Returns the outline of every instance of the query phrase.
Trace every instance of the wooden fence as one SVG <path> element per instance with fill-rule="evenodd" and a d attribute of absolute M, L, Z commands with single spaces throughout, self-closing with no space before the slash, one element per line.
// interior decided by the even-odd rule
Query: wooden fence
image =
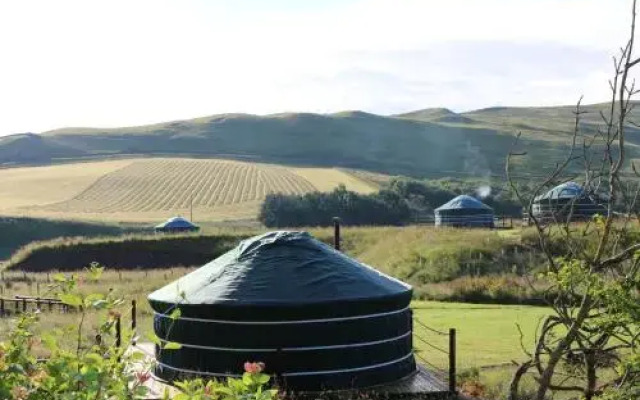
<path fill-rule="evenodd" d="M 55 298 L 46 298 L 17 295 L 12 298 L 4 298 L 0 297 L 0 318 L 9 317 L 18 315 L 29 312 L 47 312 L 70 313 L 79 312 L 78 308 L 70 306 Z M 136 300 L 131 300 L 131 329 L 135 332 L 137 325 L 137 304 Z M 121 316 L 117 316 L 115 325 L 116 345 L 121 347 L 122 341 Z M 96 337 L 97 342 L 101 341 L 101 337 Z"/>
<path fill-rule="evenodd" d="M 37 311 L 42 312 L 54 312 L 67 313 L 76 311 L 71 307 L 63 303 L 58 299 L 52 298 L 46 298 L 27 296 L 17 295 L 12 298 L 0 298 L 0 318 L 28 312 L 33 312 Z"/>

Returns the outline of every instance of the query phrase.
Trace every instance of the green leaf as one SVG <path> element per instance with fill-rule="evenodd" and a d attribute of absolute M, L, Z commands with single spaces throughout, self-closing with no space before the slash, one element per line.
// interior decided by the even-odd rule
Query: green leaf
<path fill-rule="evenodd" d="M 55 282 L 65 282 L 67 279 L 65 275 L 61 273 L 57 273 L 52 276 L 52 277 Z"/>
<path fill-rule="evenodd" d="M 136 352 L 131 353 L 130 357 L 131 361 L 141 361 L 146 359 L 146 355 L 144 353 L 136 351 Z"/>
<path fill-rule="evenodd" d="M 74 307 L 78 307 L 82 305 L 83 303 L 82 298 L 79 296 L 74 294 L 68 293 L 60 295 L 60 299 L 63 303 Z"/>
<path fill-rule="evenodd" d="M 222 386 L 214 389 L 214 392 L 217 393 L 224 394 L 230 396 L 234 395 L 233 394 L 233 392 L 230 388 Z"/>
<path fill-rule="evenodd" d="M 257 382 L 260 384 L 265 384 L 269 382 L 270 378 L 270 376 L 266 374 L 258 374 L 256 377 Z"/>
<path fill-rule="evenodd" d="M 101 276 L 104 269 L 104 267 L 101 267 L 98 262 L 94 262 L 90 264 L 89 273 L 89 279 L 95 281 L 99 280 Z"/>
<path fill-rule="evenodd" d="M 52 352 L 58 349 L 58 345 L 57 340 L 54 335 L 46 332 L 41 335 L 41 340 L 45 348 Z"/>
<path fill-rule="evenodd" d="M 181 316 L 181 310 L 178 308 L 176 308 L 169 314 L 169 318 L 173 320 L 179 319 Z"/>
<path fill-rule="evenodd" d="M 147 338 L 153 343 L 160 346 L 162 345 L 162 343 L 160 339 L 155 333 L 150 333 L 152 334 L 147 335 Z"/>
<path fill-rule="evenodd" d="M 178 343 L 174 342 L 166 342 L 164 346 L 161 348 L 168 350 L 176 350 L 181 349 L 182 345 Z"/>
<path fill-rule="evenodd" d="M 104 360 L 99 354 L 95 353 L 90 353 L 85 355 L 85 361 L 90 364 L 98 364 L 104 361 Z"/>

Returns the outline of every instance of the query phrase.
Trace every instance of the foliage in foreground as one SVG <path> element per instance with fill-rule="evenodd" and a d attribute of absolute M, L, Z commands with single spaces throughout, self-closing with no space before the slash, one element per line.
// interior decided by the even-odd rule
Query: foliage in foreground
<path fill-rule="evenodd" d="M 123 301 L 111 291 L 106 295 L 92 293 L 83 295 L 78 289 L 79 278 L 74 275 L 67 277 L 62 274 L 56 274 L 50 289 L 61 301 L 77 311 L 77 320 L 75 324 L 37 337 L 34 332 L 39 319 L 39 312 L 22 314 L 15 322 L 6 341 L 0 343 L 0 399 L 25 400 L 130 400 L 144 398 L 148 391 L 147 382 L 151 377 L 145 355 L 140 352 L 127 350 L 135 339 L 132 332 L 123 331 L 123 346 L 115 345 L 115 326 L 120 320 Z M 264 365 L 260 363 L 245 363 L 245 372 L 240 380 L 231 378 L 225 381 L 204 381 L 200 379 L 188 380 L 175 383 L 180 392 L 174 396 L 165 390 L 164 399 L 191 400 L 272 400 L 278 397 L 278 390 L 265 388 L 271 378 L 263 373 Z M 93 332 L 87 332 L 85 321 L 92 312 L 99 314 L 99 323 Z M 88 270 L 89 279 L 96 281 L 100 278 L 103 269 L 94 264 Z M 66 345 L 65 336 L 74 336 L 73 346 Z M 179 348 L 176 343 L 165 343 L 164 348 Z M 46 356 L 42 358 L 37 357 L 44 352 Z"/>
<path fill-rule="evenodd" d="M 526 209 L 536 229 L 537 242 L 546 259 L 544 277 L 549 284 L 547 290 L 557 294 L 549 304 L 551 313 L 541 321 L 533 345 L 521 344 L 527 360 L 518 364 L 507 391 L 509 400 L 522 400 L 521 383 L 528 373 L 536 380 L 534 400 L 545 400 L 549 394 L 570 393 L 585 400 L 592 400 L 598 397 L 620 400 L 634 398 L 640 387 L 640 247 L 638 235 L 631 227 L 640 219 L 637 203 L 640 198 L 639 181 L 623 182 L 623 171 L 629 163 L 637 179 L 640 175 L 630 156 L 625 140 L 629 133 L 627 127 L 637 123 L 630 120 L 631 110 L 638 104 L 631 99 L 637 94 L 636 83 L 628 76 L 640 60 L 634 53 L 637 0 L 633 0 L 630 39 L 614 59 L 614 75 L 609 82 L 611 99 L 605 112 L 600 113 L 602 124 L 595 133 L 582 130 L 581 118 L 584 112 L 579 101 L 575 109 L 572 145 L 563 161 L 529 194 L 520 193 L 512 175 L 512 159 L 527 155 L 517 149 L 508 154 L 506 172 L 514 192 Z M 580 214 L 578 195 L 571 197 L 567 202 L 549 199 L 549 208 L 534 207 L 536 196 L 547 191 L 557 180 L 575 180 L 575 166 L 583 169 L 580 186 L 589 191 L 604 191 L 608 195 L 598 200 L 605 203 L 598 206 L 598 213 L 605 209 L 604 215 L 594 215 L 592 220 L 577 224 L 575 216 Z"/>

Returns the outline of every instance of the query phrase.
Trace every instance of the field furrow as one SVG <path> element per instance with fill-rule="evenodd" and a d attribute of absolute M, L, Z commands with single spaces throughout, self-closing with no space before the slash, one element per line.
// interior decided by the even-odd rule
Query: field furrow
<path fill-rule="evenodd" d="M 18 200 L 21 193 L 37 193 L 36 188 L 17 188 L 12 192 L 10 187 L 0 191 L 0 201 L 7 199 L 14 204 L 25 204 L 15 208 L 16 213 L 66 218 L 112 219 L 137 221 L 150 220 L 188 212 L 192 203 L 195 217 L 229 219 L 255 216 L 260 203 L 268 193 L 302 194 L 317 190 L 330 190 L 342 182 L 359 192 L 357 185 L 365 187 L 364 181 L 336 169 L 306 168 L 293 168 L 276 165 L 213 159 L 165 159 L 158 158 L 108 162 L 94 162 L 74 164 L 57 167 L 0 170 L 0 179 L 4 176 L 15 180 L 18 175 L 44 186 L 41 182 L 46 179 L 48 187 L 55 187 L 56 171 L 60 171 L 59 185 L 63 186 L 67 180 L 80 176 L 76 191 L 68 190 L 68 197 L 62 198 L 53 194 L 49 202 L 40 193 L 36 203 L 30 199 Z M 103 168 L 100 175 L 98 168 Z"/>

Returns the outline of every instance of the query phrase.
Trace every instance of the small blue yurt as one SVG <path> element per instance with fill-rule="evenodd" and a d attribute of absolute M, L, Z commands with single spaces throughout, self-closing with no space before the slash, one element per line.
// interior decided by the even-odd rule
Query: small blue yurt
<path fill-rule="evenodd" d="M 172 233 L 181 232 L 195 232 L 199 230 L 199 226 L 192 223 L 186 219 L 182 217 L 173 217 L 162 223 L 154 227 L 154 230 L 157 232 Z"/>
<path fill-rule="evenodd" d="M 460 195 L 441 206 L 435 209 L 435 226 L 466 227 L 477 227 L 494 228 L 494 214 L 493 209 L 472 196 L 464 195 Z"/>

